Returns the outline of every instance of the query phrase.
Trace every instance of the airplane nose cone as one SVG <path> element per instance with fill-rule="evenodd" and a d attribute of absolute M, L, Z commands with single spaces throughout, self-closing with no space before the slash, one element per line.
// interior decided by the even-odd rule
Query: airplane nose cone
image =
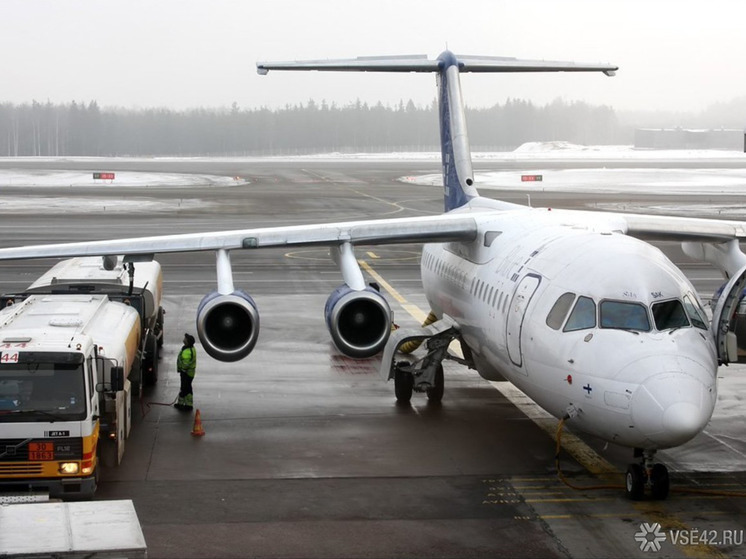
<path fill-rule="evenodd" d="M 664 432 L 667 438 L 686 441 L 697 435 L 705 426 L 709 418 L 703 413 L 701 408 L 691 403 L 685 402 L 678 402 L 667 407 L 663 413 L 662 421 Z"/>
<path fill-rule="evenodd" d="M 642 436 L 644 442 L 640 446 L 654 446 L 658 448 L 668 448 L 680 445 L 690 440 L 703 430 L 712 415 L 716 397 L 714 383 L 702 382 L 708 377 L 697 373 L 703 373 L 704 369 L 700 367 L 689 371 L 663 373 L 652 376 L 640 385 L 632 399 L 632 410 L 633 426 L 638 436 Z"/>

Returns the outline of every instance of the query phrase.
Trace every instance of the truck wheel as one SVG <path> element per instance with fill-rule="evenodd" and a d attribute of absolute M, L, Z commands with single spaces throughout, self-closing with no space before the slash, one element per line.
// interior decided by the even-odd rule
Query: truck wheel
<path fill-rule="evenodd" d="M 116 442 L 103 437 L 98 440 L 98 461 L 104 466 L 108 468 L 116 467 L 118 462 L 118 455 Z"/>
<path fill-rule="evenodd" d="M 148 333 L 145 340 L 144 345 L 145 350 L 142 362 L 142 370 L 143 384 L 147 386 L 152 386 L 156 384 L 158 376 L 158 356 L 159 352 L 158 345 L 158 340 L 153 333 Z"/>
<path fill-rule="evenodd" d="M 164 340 L 164 318 L 165 312 L 163 308 L 159 306 L 156 322 L 155 328 L 157 337 L 157 344 L 160 349 L 163 346 Z"/>

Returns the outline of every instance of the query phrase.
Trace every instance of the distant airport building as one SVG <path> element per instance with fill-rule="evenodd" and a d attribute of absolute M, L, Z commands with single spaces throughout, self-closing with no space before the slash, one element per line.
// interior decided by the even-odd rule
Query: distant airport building
<path fill-rule="evenodd" d="M 710 130 L 700 129 L 693 129 L 676 128 L 672 129 L 635 129 L 635 147 L 643 149 L 713 149 L 746 151 L 746 137 L 744 130 L 734 129 L 714 129 Z"/>

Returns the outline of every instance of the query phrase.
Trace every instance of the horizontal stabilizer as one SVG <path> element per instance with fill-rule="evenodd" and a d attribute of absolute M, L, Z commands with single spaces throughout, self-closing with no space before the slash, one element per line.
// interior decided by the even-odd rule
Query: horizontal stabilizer
<path fill-rule="evenodd" d="M 436 72 L 442 69 L 444 62 L 443 55 L 434 60 L 427 59 L 427 55 L 407 55 L 403 56 L 388 56 L 360 57 L 352 59 L 341 59 L 271 62 L 257 62 L 258 74 L 265 75 L 271 70 L 361 71 L 380 72 Z M 562 61 L 528 60 L 507 57 L 465 56 L 455 55 L 460 72 L 579 72 L 600 71 L 611 77 L 619 67 L 602 63 L 579 63 Z"/>
<path fill-rule="evenodd" d="M 427 55 L 405 55 L 403 56 L 390 56 L 360 57 L 352 59 L 337 59 L 278 62 L 257 62 L 257 72 L 261 75 L 265 75 L 271 70 L 298 70 L 341 71 L 414 72 L 433 72 L 438 70 L 438 60 L 428 60 Z"/>
<path fill-rule="evenodd" d="M 470 56 L 456 55 L 460 65 L 459 72 L 588 72 L 599 71 L 609 76 L 614 76 L 618 66 L 602 63 L 580 63 L 564 61 L 530 60 L 524 60 L 515 58 L 503 57 Z"/>

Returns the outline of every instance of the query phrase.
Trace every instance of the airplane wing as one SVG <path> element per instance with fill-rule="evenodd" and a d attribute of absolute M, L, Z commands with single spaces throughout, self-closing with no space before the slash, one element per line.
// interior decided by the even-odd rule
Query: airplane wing
<path fill-rule="evenodd" d="M 132 256 L 176 252 L 207 251 L 292 246 L 333 246 L 348 242 L 353 245 L 396 244 L 418 242 L 445 242 L 473 240 L 477 235 L 476 213 L 455 213 L 431 216 L 275 227 L 107 240 L 0 248 L 0 260 L 110 255 Z M 721 243 L 736 239 L 746 239 L 746 223 L 740 221 L 607 212 L 579 212 L 568 210 L 568 214 L 577 214 L 581 223 L 592 215 L 605 221 L 613 218 L 616 230 L 643 240 L 664 240 Z"/>
<path fill-rule="evenodd" d="M 746 239 L 746 222 L 739 221 L 654 215 L 640 214 L 614 214 L 626 223 L 626 234 L 645 240 L 671 240 L 678 241 L 723 242 L 735 239 Z"/>
<path fill-rule="evenodd" d="M 248 229 L 218 232 L 194 233 L 84 242 L 0 248 L 0 260 L 114 255 L 129 256 L 148 256 L 159 253 L 225 250 L 317 245 L 324 246 L 337 246 L 345 243 L 366 245 L 429 242 L 469 241 L 476 237 L 477 227 L 474 215 L 461 213 L 430 216 L 277 227 Z"/>

